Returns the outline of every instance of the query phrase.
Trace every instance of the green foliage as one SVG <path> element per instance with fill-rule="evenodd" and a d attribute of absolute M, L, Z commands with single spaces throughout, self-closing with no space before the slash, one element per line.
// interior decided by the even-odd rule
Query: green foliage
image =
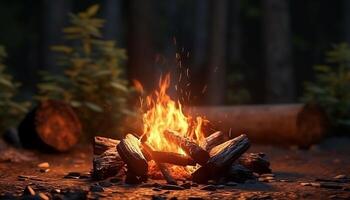
<path fill-rule="evenodd" d="M 7 56 L 4 46 L 0 46 L 0 92 L 1 90 L 0 97 L 0 128 L 1 134 L 5 130 L 10 127 L 16 126 L 19 121 L 27 111 L 29 107 L 29 102 L 18 102 L 14 100 L 15 96 L 17 93 L 18 88 L 21 84 L 14 82 L 12 76 L 5 72 L 6 66 L 4 62 Z"/>
<path fill-rule="evenodd" d="M 343 44 L 336 45 L 333 49 L 326 53 L 326 60 L 329 65 L 321 65 L 315 66 L 316 77 L 316 81 L 312 83 L 305 83 L 305 91 L 303 99 L 306 102 L 311 103 L 315 103 L 321 105 L 326 111 L 331 119 L 332 123 L 335 128 L 350 128 L 350 47 L 345 43 L 341 43 Z"/>
<path fill-rule="evenodd" d="M 250 100 L 251 99 L 249 91 L 247 89 L 240 87 L 240 86 L 244 79 L 244 77 L 241 73 L 237 72 L 233 72 L 228 75 L 228 81 L 229 89 L 227 94 L 228 102 L 231 104 L 239 104 L 248 103 Z"/>
<path fill-rule="evenodd" d="M 64 37 L 69 44 L 53 46 L 51 49 L 61 55 L 57 62 L 63 69 L 63 75 L 53 75 L 46 72 L 42 74 L 43 82 L 38 85 L 40 99 L 56 99 L 63 100 L 69 103 L 77 110 L 86 132 L 87 131 L 92 135 L 114 131 L 116 130 L 111 128 L 116 125 L 124 113 L 131 113 L 127 108 L 127 99 L 130 90 L 127 85 L 127 81 L 123 76 L 123 62 L 126 58 L 125 50 L 116 47 L 115 41 L 103 40 L 101 32 L 105 20 L 95 17 L 99 9 L 99 5 L 93 5 L 83 12 L 76 14 L 70 14 L 70 26 L 63 28 Z"/>

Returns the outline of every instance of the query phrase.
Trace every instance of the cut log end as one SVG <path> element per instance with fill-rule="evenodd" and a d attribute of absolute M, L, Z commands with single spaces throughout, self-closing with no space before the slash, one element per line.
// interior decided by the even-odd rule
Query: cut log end
<path fill-rule="evenodd" d="M 40 145 L 58 151 L 62 152 L 67 151 L 73 147 L 77 143 L 79 138 L 81 134 L 81 125 L 79 120 L 72 108 L 67 104 L 63 102 L 52 100 L 48 100 L 40 103 L 35 109 L 30 112 L 20 124 L 18 129 L 20 137 L 24 147 L 34 148 L 38 148 Z"/>

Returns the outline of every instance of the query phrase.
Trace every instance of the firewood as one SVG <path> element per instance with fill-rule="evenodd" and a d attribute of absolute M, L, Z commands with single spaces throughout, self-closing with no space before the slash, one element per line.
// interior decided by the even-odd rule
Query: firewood
<path fill-rule="evenodd" d="M 93 151 L 94 155 L 99 155 L 108 150 L 113 149 L 116 151 L 116 147 L 118 143 L 119 144 L 120 141 L 109 138 L 99 136 L 95 136 L 93 142 Z"/>
<path fill-rule="evenodd" d="M 167 166 L 163 163 L 162 163 L 156 158 L 155 157 L 155 152 L 152 147 L 147 144 L 146 142 L 142 142 L 142 151 L 144 154 L 147 160 L 154 160 L 157 166 L 161 172 L 164 178 L 167 182 L 168 184 L 177 185 L 177 184 L 176 180 L 172 177 L 169 171 Z"/>
<path fill-rule="evenodd" d="M 172 131 L 165 131 L 164 134 L 165 137 L 171 142 L 176 144 L 185 151 L 185 153 L 191 157 L 194 161 L 201 165 L 204 165 L 209 159 L 209 153 L 200 147 L 200 146 L 186 138 L 184 138 L 180 136 L 176 132 Z"/>
<path fill-rule="evenodd" d="M 226 171 L 232 164 L 236 160 L 250 147 L 250 143 L 246 135 L 242 134 L 242 135 L 228 141 L 213 148 L 210 153 L 210 158 L 206 164 L 200 168 L 195 171 L 192 175 L 192 180 L 199 183 L 204 183 L 209 180 L 218 177 L 221 173 Z"/>
<path fill-rule="evenodd" d="M 232 181 L 240 183 L 244 183 L 247 180 L 251 179 L 255 179 L 255 176 L 254 176 L 252 171 L 243 166 L 239 164 L 233 164 L 228 170 L 228 171 L 223 174 L 222 175 L 225 181 Z"/>
<path fill-rule="evenodd" d="M 325 137 L 329 126 L 329 120 L 326 114 L 320 107 L 301 104 L 284 104 L 280 105 L 260 105 L 238 106 L 197 107 L 189 108 L 187 112 L 191 112 L 192 115 L 205 116 L 211 123 L 214 129 L 233 134 L 232 136 L 245 132 L 253 142 L 273 144 L 284 145 L 297 145 L 305 147 L 318 142 Z"/>
<path fill-rule="evenodd" d="M 244 154 L 238 159 L 238 163 L 256 173 L 261 174 L 271 173 L 270 164 L 270 162 L 265 158 L 264 154 L 258 153 L 246 153 L 248 154 Z"/>
<path fill-rule="evenodd" d="M 137 176 L 146 176 L 148 171 L 148 165 L 147 161 L 141 151 L 140 146 L 140 141 L 134 136 L 130 134 L 129 134 L 125 137 L 126 138 L 121 140 L 119 144 L 117 146 L 117 150 L 119 154 L 125 163 L 126 163 L 129 171 Z"/>
<path fill-rule="evenodd" d="M 217 131 L 207 137 L 205 139 L 203 147 L 206 151 L 210 152 L 211 149 L 216 146 L 225 142 L 229 139 L 228 135 L 220 131 Z"/>
<path fill-rule="evenodd" d="M 70 149 L 77 143 L 82 130 L 80 121 L 71 107 L 67 104 L 63 102 L 52 100 L 48 100 L 42 102 L 30 112 L 26 116 L 19 125 L 18 130 L 19 136 L 23 146 L 27 148 L 41 148 L 41 150 L 48 150 L 46 149 L 62 152 L 68 151 Z"/>
<path fill-rule="evenodd" d="M 116 175 L 122 168 L 124 165 L 124 163 L 117 151 L 116 147 L 119 142 L 118 140 L 114 140 L 109 138 L 101 137 L 98 136 L 94 138 L 93 149 L 94 152 L 93 163 L 92 177 L 95 179 L 100 180 Z"/>

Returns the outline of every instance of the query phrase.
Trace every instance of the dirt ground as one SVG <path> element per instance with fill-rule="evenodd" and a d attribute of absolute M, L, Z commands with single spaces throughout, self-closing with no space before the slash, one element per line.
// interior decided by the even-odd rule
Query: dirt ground
<path fill-rule="evenodd" d="M 253 144 L 249 152 L 265 152 L 270 160 L 274 178 L 271 182 L 264 182 L 257 180 L 235 185 L 217 185 L 212 191 L 202 190 L 205 185 L 192 185 L 191 189 L 179 190 L 173 190 L 159 189 L 155 187 L 156 183 L 165 184 L 161 181 L 151 181 L 145 184 L 137 185 L 128 185 L 115 179 L 96 182 L 89 179 L 88 174 L 92 166 L 91 146 L 79 146 L 69 153 L 63 154 L 45 154 L 32 151 L 10 148 L 1 141 L 0 146 L 0 199 L 9 199 L 10 195 L 21 196 L 25 187 L 29 185 L 37 192 L 41 192 L 50 196 L 55 191 L 61 190 L 62 195 L 54 198 L 64 200 L 63 191 L 81 191 L 84 195 L 77 197 L 70 197 L 70 199 L 84 199 L 86 195 L 90 199 L 350 199 L 350 184 L 349 179 L 332 179 L 338 175 L 345 175 L 350 178 L 350 140 L 346 138 L 332 138 L 312 147 L 308 150 L 301 150 L 295 147 L 284 148 L 264 145 Z M 37 165 L 43 162 L 49 162 L 49 172 L 40 171 Z M 70 172 L 79 172 L 82 178 L 74 179 L 64 177 Z M 91 186 L 98 184 L 105 190 L 95 193 Z"/>

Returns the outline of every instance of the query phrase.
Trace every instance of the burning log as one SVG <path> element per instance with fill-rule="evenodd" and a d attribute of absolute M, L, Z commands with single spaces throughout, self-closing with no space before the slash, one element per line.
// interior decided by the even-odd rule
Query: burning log
<path fill-rule="evenodd" d="M 192 180 L 199 183 L 204 183 L 213 178 L 220 176 L 223 172 L 227 171 L 227 168 L 231 166 L 235 160 L 236 160 L 250 147 L 250 143 L 246 135 L 243 134 L 237 137 L 215 147 L 211 150 L 210 155 L 211 156 L 207 163 L 203 166 L 195 171 L 192 175 Z"/>
<path fill-rule="evenodd" d="M 154 160 L 160 163 L 166 163 L 183 166 L 195 166 L 196 164 L 196 162 L 191 158 L 185 155 L 180 154 L 171 152 L 152 151 L 151 155 Z"/>
<path fill-rule="evenodd" d="M 172 131 L 166 131 L 165 130 L 164 135 L 169 141 L 174 143 L 176 144 L 186 152 L 193 160 L 201 165 L 204 165 L 209 159 L 209 153 L 200 147 L 200 146 L 193 142 L 187 139 L 180 136 L 174 132 Z"/>
<path fill-rule="evenodd" d="M 308 146 L 317 142 L 324 137 L 329 126 L 328 119 L 323 110 L 316 106 L 297 104 L 288 104 L 284 105 L 260 105 L 238 106 L 203 107 L 194 107 L 187 110 L 193 115 L 206 116 L 215 128 L 224 132 L 231 132 L 234 134 L 238 134 L 243 132 L 248 134 L 249 138 L 253 141 L 263 143 L 285 144 L 288 145 L 293 144 L 303 146 Z"/>
<path fill-rule="evenodd" d="M 30 112 L 26 116 L 19 125 L 18 130 L 19 135 L 22 145 L 27 148 L 39 148 L 48 149 L 61 152 L 67 151 L 73 147 L 78 141 L 79 137 L 81 134 L 81 125 L 79 120 L 72 108 L 67 104 L 63 102 L 51 100 L 47 100 L 42 102 L 35 108 Z"/>
<path fill-rule="evenodd" d="M 115 175 L 121 170 L 124 165 L 124 163 L 121 158 L 116 149 L 117 143 L 118 145 L 120 141 L 111 139 L 110 138 L 100 137 L 98 136 L 94 138 L 93 147 L 94 156 L 93 157 L 93 165 L 92 176 L 94 179 L 101 180 Z"/>
<path fill-rule="evenodd" d="M 225 142 L 229 139 L 228 135 L 220 131 L 217 131 L 205 138 L 205 141 L 203 147 L 206 151 L 210 152 L 211 149 L 216 146 Z"/>
<path fill-rule="evenodd" d="M 148 169 L 148 165 L 147 161 L 141 151 L 140 146 L 140 141 L 134 136 L 130 134 L 128 134 L 124 140 L 123 138 L 117 146 L 117 150 L 119 154 L 128 167 L 128 171 L 129 171 L 137 176 L 139 176 L 143 177 L 147 175 Z"/>
<path fill-rule="evenodd" d="M 247 153 L 249 154 L 244 154 L 238 159 L 238 163 L 252 171 L 257 173 L 260 174 L 271 173 L 270 164 L 270 162 L 265 158 L 265 154 L 259 153 Z"/>

